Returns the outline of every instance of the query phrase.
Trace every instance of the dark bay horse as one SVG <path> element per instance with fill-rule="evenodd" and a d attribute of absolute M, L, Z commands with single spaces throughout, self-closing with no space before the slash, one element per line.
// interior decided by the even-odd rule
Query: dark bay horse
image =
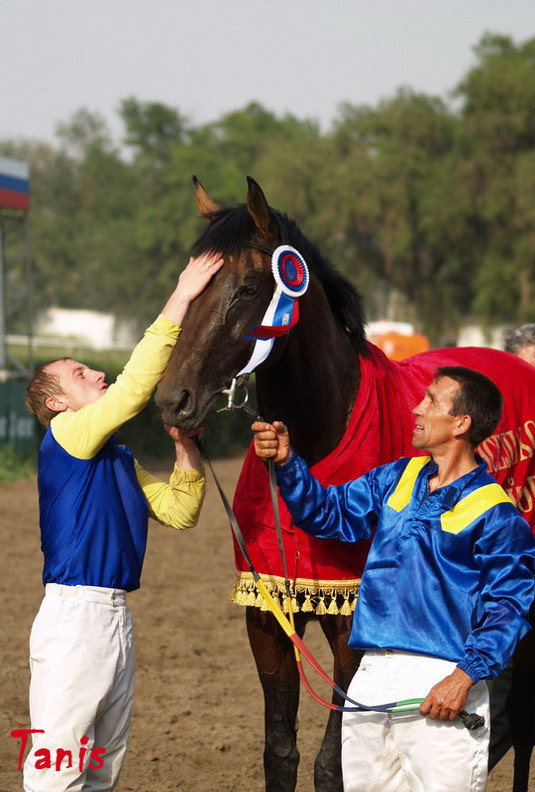
<path fill-rule="evenodd" d="M 535 499 L 533 448 L 535 422 L 524 417 L 527 410 L 534 417 L 535 370 L 506 353 L 487 351 L 483 362 L 479 350 L 444 350 L 446 357 L 432 353 L 416 356 L 414 367 L 392 363 L 366 341 L 361 295 L 340 275 L 290 219 L 269 207 L 260 187 L 250 178 L 246 204 L 220 210 L 196 180 L 197 205 L 208 225 L 191 250 L 194 255 L 213 248 L 225 256 L 225 265 L 193 305 L 156 396 L 165 423 L 191 430 L 201 427 L 229 384 L 247 363 L 255 342 L 248 337 L 263 317 L 274 288 L 269 252 L 284 242 L 298 249 L 310 269 L 310 287 L 299 300 L 299 322 L 289 333 L 277 339 L 267 360 L 255 371 L 259 412 L 266 420 L 281 419 L 289 427 L 293 446 L 325 484 L 354 478 L 374 466 L 411 453 L 412 408 L 420 399 L 438 365 L 468 365 L 492 376 L 504 393 L 508 410 L 491 441 L 481 451 L 497 479 L 524 508 L 527 519 L 534 517 Z M 346 690 L 358 664 L 360 655 L 347 647 L 354 601 L 365 558 L 334 541 L 310 540 L 292 524 L 281 509 L 293 591 L 297 634 L 302 636 L 309 621 L 317 618 L 333 652 L 335 682 Z M 265 740 L 264 763 L 267 792 L 292 792 L 295 788 L 299 756 L 295 740 L 299 682 L 292 646 L 269 612 L 263 610 L 255 596 L 245 567 L 237 554 L 238 580 L 234 598 L 246 606 L 247 628 L 265 698 Z M 282 588 L 280 562 L 272 552 L 273 542 L 267 475 L 261 463 L 249 454 L 236 490 L 235 509 L 255 566 L 276 595 Z M 343 792 L 340 759 L 340 714 L 331 712 L 314 771 L 316 792 Z"/>

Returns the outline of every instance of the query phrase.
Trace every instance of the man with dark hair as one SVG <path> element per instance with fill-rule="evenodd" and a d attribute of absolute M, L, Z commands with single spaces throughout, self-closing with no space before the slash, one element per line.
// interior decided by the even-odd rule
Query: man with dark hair
<path fill-rule="evenodd" d="M 183 530 L 196 524 L 204 495 L 205 479 L 195 442 L 177 429 L 167 428 L 175 447 L 176 464 L 168 482 L 158 480 L 139 465 L 128 448 L 117 444 L 114 435 L 119 427 L 142 410 L 163 375 L 190 303 L 207 285 L 224 261 L 217 255 L 207 254 L 189 261 L 164 308 L 142 338 L 116 382 L 107 386 L 104 374 L 68 357 L 47 363 L 34 377 L 27 388 L 27 406 L 47 429 L 39 451 L 38 479 L 45 596 L 33 625 L 30 640 L 30 709 L 33 745 L 24 765 L 24 788 L 27 792 L 108 791 L 115 789 L 123 763 L 129 734 L 134 690 L 134 636 L 126 594 L 139 588 L 146 543 L 149 515 L 168 526 Z M 65 759 L 55 759 L 59 749 Z"/>
<path fill-rule="evenodd" d="M 305 463 L 292 450 L 285 425 L 254 422 L 256 454 L 275 461 L 279 488 L 296 525 L 313 535 L 350 542 L 373 538 L 355 610 L 349 645 L 366 652 L 347 693 L 354 700 L 370 704 L 422 697 L 420 713 L 343 713 L 342 758 L 345 792 L 396 792 L 407 787 L 416 792 L 482 792 L 486 787 L 489 731 L 488 693 L 485 681 L 504 669 L 519 639 L 530 629 L 527 618 L 534 591 L 535 545 L 530 529 L 473 449 L 495 429 L 502 411 L 502 396 L 494 384 L 484 375 L 462 367 L 439 368 L 421 403 L 414 410 L 413 447 L 428 454 L 377 467 L 353 482 L 324 488 L 309 472 Z M 469 732 L 456 717 L 464 709 L 477 712 L 486 720 L 485 728 Z"/>
<path fill-rule="evenodd" d="M 503 410 L 503 398 L 501 393 L 488 377 L 477 371 L 460 366 L 444 366 L 437 369 L 435 380 L 445 376 L 458 383 L 460 387 L 453 393 L 451 411 L 452 415 L 458 416 L 464 413 L 471 416 L 471 425 L 467 438 L 474 448 L 490 436 L 498 424 Z"/>

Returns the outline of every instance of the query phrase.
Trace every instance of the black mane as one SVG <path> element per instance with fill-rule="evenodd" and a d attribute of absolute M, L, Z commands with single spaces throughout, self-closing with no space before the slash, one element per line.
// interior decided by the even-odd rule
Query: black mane
<path fill-rule="evenodd" d="M 347 278 L 337 271 L 326 257 L 319 251 L 318 247 L 303 234 L 295 222 L 283 214 L 270 208 L 270 214 L 279 232 L 279 244 L 289 244 L 299 251 L 322 285 L 334 316 L 341 326 L 346 330 L 356 351 L 363 356 L 367 354 L 364 328 L 365 318 L 362 298 L 359 292 Z M 191 255 L 196 256 L 209 250 L 216 250 L 225 255 L 239 254 L 255 237 L 255 225 L 244 203 L 234 207 L 222 209 L 210 215 L 208 226 L 191 248 Z"/>

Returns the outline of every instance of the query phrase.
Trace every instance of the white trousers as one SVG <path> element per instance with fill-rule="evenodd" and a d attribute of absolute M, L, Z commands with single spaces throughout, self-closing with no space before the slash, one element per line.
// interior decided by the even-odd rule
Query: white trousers
<path fill-rule="evenodd" d="M 45 731 L 32 735 L 33 746 L 26 759 L 24 767 L 24 791 L 33 792 L 109 792 L 116 786 L 123 763 L 130 727 L 134 688 L 134 651 L 132 622 L 123 591 L 105 588 L 48 584 L 43 602 L 33 624 L 30 640 L 30 666 L 31 670 L 30 703 L 31 728 Z M 58 754 L 58 748 L 67 753 Z"/>
<path fill-rule="evenodd" d="M 480 682 L 471 689 L 465 709 L 469 712 L 476 712 L 485 718 L 485 726 L 475 731 L 468 731 L 459 719 L 452 721 L 432 720 L 416 712 L 403 714 L 365 713 L 344 713 L 342 727 L 342 757 L 344 792 L 484 792 L 486 787 L 490 717 L 486 682 Z M 383 651 L 367 651 L 348 689 L 348 695 L 358 702 L 371 705 L 413 698 L 425 698 L 431 688 L 454 670 L 456 664 L 448 661 L 403 652 Z"/>

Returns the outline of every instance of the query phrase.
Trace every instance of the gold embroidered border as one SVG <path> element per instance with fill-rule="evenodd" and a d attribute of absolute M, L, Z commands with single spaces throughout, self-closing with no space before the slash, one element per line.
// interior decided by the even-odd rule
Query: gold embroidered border
<path fill-rule="evenodd" d="M 340 581 L 299 579 L 290 582 L 291 600 L 291 607 L 293 612 L 312 612 L 318 615 L 330 614 L 335 615 L 351 615 L 354 610 L 360 584 L 360 579 Z M 257 592 L 252 572 L 238 572 L 234 589 L 230 596 L 231 601 L 239 605 L 258 607 L 262 610 L 268 610 L 268 606 L 261 594 Z M 283 577 L 262 574 L 261 578 L 269 592 L 276 600 L 286 614 L 289 610 L 289 604 L 285 596 L 285 582 Z M 298 599 L 298 594 L 305 595 Z"/>

